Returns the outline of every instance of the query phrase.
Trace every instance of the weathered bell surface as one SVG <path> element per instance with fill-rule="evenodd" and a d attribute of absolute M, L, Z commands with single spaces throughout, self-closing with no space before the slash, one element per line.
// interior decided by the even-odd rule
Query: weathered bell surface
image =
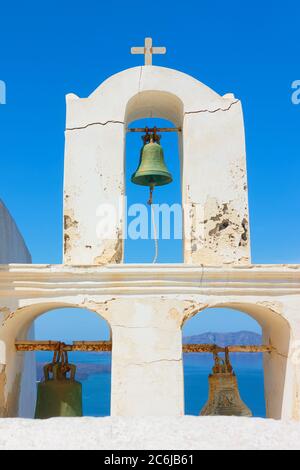
<path fill-rule="evenodd" d="M 173 181 L 172 176 L 169 172 L 165 164 L 163 150 L 159 142 L 157 141 L 150 140 L 150 142 L 145 144 L 141 151 L 140 162 L 137 170 L 132 176 L 131 181 L 136 184 L 139 185 L 152 187 L 165 185 L 170 183 Z"/>
<path fill-rule="evenodd" d="M 237 379 L 228 360 L 228 363 L 222 363 L 219 357 L 213 370 L 213 374 L 209 376 L 209 397 L 208 401 L 200 413 L 201 416 L 230 416 L 251 417 L 252 413 L 251 411 L 242 400 L 239 392 Z"/>
<path fill-rule="evenodd" d="M 59 363 L 55 364 L 51 364 L 45 367 L 45 380 L 38 385 L 37 401 L 35 415 L 35 419 L 46 419 L 54 417 L 82 417 L 82 386 L 80 382 L 75 381 L 75 366 L 68 364 L 68 368 L 71 373 L 71 377 L 67 378 L 65 370 L 63 365 Z M 49 372 L 53 373 L 53 378 L 50 378 Z"/>

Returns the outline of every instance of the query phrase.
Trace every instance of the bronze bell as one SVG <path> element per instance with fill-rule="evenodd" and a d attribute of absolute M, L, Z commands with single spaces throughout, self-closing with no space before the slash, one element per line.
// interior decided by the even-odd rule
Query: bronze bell
<path fill-rule="evenodd" d="M 131 181 L 137 185 L 148 186 L 151 188 L 168 184 L 173 181 L 172 176 L 169 172 L 165 164 L 163 150 L 160 144 L 160 137 L 155 132 L 149 135 L 148 131 L 144 137 L 143 135 L 144 145 L 141 150 L 139 165 L 137 170 L 132 176 Z"/>
<path fill-rule="evenodd" d="M 241 399 L 238 388 L 238 384 L 236 376 L 230 363 L 228 348 L 225 348 L 225 360 L 221 359 L 215 351 L 214 355 L 215 365 L 213 369 L 213 373 L 209 377 L 209 397 L 208 401 L 200 413 L 201 416 L 231 416 L 252 417 L 252 412 Z"/>
<path fill-rule="evenodd" d="M 82 385 L 75 380 L 76 367 L 68 363 L 67 352 L 56 352 L 52 363 L 44 366 L 44 381 L 39 383 L 38 387 L 37 400 L 35 415 L 35 419 L 46 419 L 54 417 L 81 417 L 83 413 L 82 408 Z"/>

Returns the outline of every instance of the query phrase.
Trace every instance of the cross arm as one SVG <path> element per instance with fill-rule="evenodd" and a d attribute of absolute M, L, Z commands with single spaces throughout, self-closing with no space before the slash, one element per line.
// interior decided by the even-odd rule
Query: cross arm
<path fill-rule="evenodd" d="M 166 54 L 166 47 L 153 47 L 152 49 L 152 53 L 155 54 Z"/>

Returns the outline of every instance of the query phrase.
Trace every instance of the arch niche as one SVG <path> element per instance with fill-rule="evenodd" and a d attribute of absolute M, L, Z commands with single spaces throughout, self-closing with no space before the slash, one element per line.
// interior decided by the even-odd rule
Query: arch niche
<path fill-rule="evenodd" d="M 34 353 L 22 352 L 17 352 L 15 346 L 15 342 L 29 340 L 34 337 L 34 321 L 39 317 L 54 310 L 69 308 L 79 309 L 95 313 L 106 322 L 110 332 L 110 337 L 112 337 L 111 328 L 107 319 L 105 318 L 95 309 L 76 303 L 50 301 L 48 302 L 28 303 L 14 312 L 11 317 L 6 326 L 2 328 L 0 340 L 0 363 L 3 364 L 5 376 L 5 386 L 3 396 L 0 396 L 0 417 L 18 417 L 33 418 L 36 399 L 36 363 Z"/>
<path fill-rule="evenodd" d="M 264 380 L 266 411 L 267 418 L 279 419 L 289 414 L 290 405 L 287 401 L 288 396 L 287 385 L 287 374 L 288 358 L 290 347 L 290 342 L 291 328 L 289 322 L 281 315 L 277 313 L 267 306 L 261 305 L 250 301 L 248 302 L 224 301 L 213 304 L 211 303 L 208 307 L 204 307 L 200 310 L 194 311 L 192 315 L 185 319 L 183 325 L 193 316 L 207 314 L 207 310 L 210 308 L 232 309 L 247 314 L 255 320 L 261 326 L 263 335 L 262 344 L 267 345 L 272 345 L 274 348 L 274 352 L 264 354 Z M 226 310 L 223 314 L 226 315 Z"/>
<path fill-rule="evenodd" d="M 159 117 L 169 120 L 182 129 L 180 140 L 182 195 L 184 228 L 184 262 L 192 264 L 218 265 L 223 264 L 245 264 L 250 263 L 247 186 L 243 119 L 240 101 L 230 94 L 222 97 L 197 80 L 181 72 L 161 67 L 148 66 L 129 69 L 112 76 L 101 85 L 87 98 L 79 98 L 73 94 L 67 96 L 67 111 L 64 196 L 64 264 L 77 264 L 100 265 L 122 263 L 123 255 L 125 172 L 125 139 L 128 123 L 140 118 Z M 226 221 L 226 231 L 217 220 Z"/>
<path fill-rule="evenodd" d="M 126 107 L 125 120 L 125 126 L 124 130 L 125 134 L 124 139 L 126 139 L 126 130 L 129 126 L 131 122 L 146 118 L 160 118 L 173 123 L 175 127 L 183 129 L 184 110 L 183 101 L 175 95 L 171 93 L 162 91 L 144 91 L 139 93 L 138 93 L 130 99 Z M 178 133 L 179 151 L 179 155 L 181 170 L 181 177 L 182 177 L 183 163 L 183 131 Z M 124 153 L 124 163 L 126 160 L 126 156 Z M 182 190 L 182 178 L 181 179 L 181 192 Z M 125 185 L 125 180 L 123 184 Z"/>

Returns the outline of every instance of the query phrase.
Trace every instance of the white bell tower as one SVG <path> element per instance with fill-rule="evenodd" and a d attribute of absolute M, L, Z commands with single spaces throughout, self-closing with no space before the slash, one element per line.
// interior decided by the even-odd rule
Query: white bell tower
<path fill-rule="evenodd" d="M 67 95 L 67 114 L 65 160 L 64 205 L 64 264 L 88 265 L 122 264 L 124 226 L 123 199 L 125 190 L 124 175 L 125 140 L 129 123 L 139 118 L 156 117 L 169 120 L 182 129 L 180 136 L 180 152 L 182 172 L 182 196 L 184 227 L 184 263 L 196 265 L 246 265 L 250 263 L 250 244 L 246 162 L 243 115 L 240 101 L 230 93 L 222 97 L 197 80 L 181 72 L 152 65 L 152 54 L 166 52 L 165 48 L 152 48 L 152 40 L 146 37 L 145 48 L 132 48 L 132 53 L 145 54 L 145 66 L 137 67 L 123 71 L 111 77 L 103 83 L 87 98 L 79 98 L 73 94 Z M 100 220 L 109 206 L 114 208 L 114 215 L 109 219 L 113 225 L 108 236 L 102 235 L 98 229 Z"/>

